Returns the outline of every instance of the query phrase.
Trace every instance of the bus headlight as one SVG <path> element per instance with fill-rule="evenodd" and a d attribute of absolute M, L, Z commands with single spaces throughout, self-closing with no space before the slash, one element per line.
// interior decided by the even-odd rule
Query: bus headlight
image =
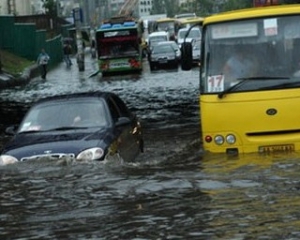
<path fill-rule="evenodd" d="M 230 134 L 226 136 L 226 142 L 229 144 L 234 144 L 236 141 L 236 137 L 234 135 Z"/>
<path fill-rule="evenodd" d="M 214 141 L 217 145 L 222 145 L 224 142 L 224 137 L 220 135 L 216 135 L 218 136 L 215 136 Z"/>

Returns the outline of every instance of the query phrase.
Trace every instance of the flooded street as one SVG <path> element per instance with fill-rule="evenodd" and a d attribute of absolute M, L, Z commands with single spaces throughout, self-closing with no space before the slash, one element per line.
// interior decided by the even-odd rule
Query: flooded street
<path fill-rule="evenodd" d="M 67 70 L 63 64 L 49 73 L 47 80 L 43 81 L 39 78 L 33 79 L 29 85 L 0 91 L 1 105 L 1 129 L 20 120 L 27 108 L 35 101 L 41 97 L 63 93 L 100 90 L 117 92 L 140 118 L 145 130 L 145 152 L 138 157 L 135 162 L 119 162 L 101 163 L 61 161 L 57 162 L 47 160 L 24 162 L 13 165 L 0 167 L 1 180 L 0 217 L 0 239 L 101 239 L 116 240 L 215 239 L 300 239 L 300 198 L 299 189 L 300 155 L 296 153 L 266 155 L 250 154 L 229 158 L 224 155 L 203 153 L 200 142 L 198 96 L 199 74 L 198 69 L 186 72 L 180 71 L 166 71 L 150 72 L 147 62 L 141 76 L 123 76 L 104 78 L 90 76 L 98 69 L 91 59 L 87 59 L 85 72 L 78 72 L 75 66 Z M 1 145 L 8 139 L 1 133 Z"/>

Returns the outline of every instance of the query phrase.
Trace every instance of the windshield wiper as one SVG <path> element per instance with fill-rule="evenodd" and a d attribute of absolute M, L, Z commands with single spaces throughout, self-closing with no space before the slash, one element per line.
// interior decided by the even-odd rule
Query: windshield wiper
<path fill-rule="evenodd" d="M 236 79 L 241 81 L 238 83 L 226 89 L 218 94 L 218 98 L 222 99 L 224 95 L 231 92 L 241 86 L 247 82 L 254 80 L 276 80 L 281 79 L 279 80 L 284 80 L 291 79 L 288 77 L 280 77 L 264 76 L 260 76 L 262 77 L 256 77 L 244 78 L 240 78 Z"/>
<path fill-rule="evenodd" d="M 44 132 L 41 130 L 24 130 L 17 133 L 18 134 L 26 134 L 37 133 Z"/>
<path fill-rule="evenodd" d="M 74 126 L 76 127 L 72 126 L 68 126 L 66 127 L 61 127 L 45 130 L 46 131 L 63 131 L 70 130 L 83 129 L 87 129 L 87 127 L 78 127 Z"/>
<path fill-rule="evenodd" d="M 20 132 L 17 134 L 24 134 L 39 133 L 45 132 L 58 131 L 76 130 L 81 129 L 87 129 L 87 127 L 73 127 L 67 126 L 69 127 L 61 127 L 49 129 L 43 130 L 30 130 L 26 131 L 26 130 Z"/>

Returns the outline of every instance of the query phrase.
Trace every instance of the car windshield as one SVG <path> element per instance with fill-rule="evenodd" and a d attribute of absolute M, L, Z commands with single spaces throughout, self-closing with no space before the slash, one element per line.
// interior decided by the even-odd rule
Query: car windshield
<path fill-rule="evenodd" d="M 174 49 L 171 45 L 157 45 L 153 48 L 153 52 L 151 53 L 155 54 L 168 53 L 172 52 L 170 53 L 174 53 L 175 50 Z"/>
<path fill-rule="evenodd" d="M 79 128 L 100 127 L 107 126 L 109 119 L 106 113 L 103 102 L 98 100 L 94 101 L 87 100 L 87 101 L 69 101 L 62 101 L 50 103 L 46 103 L 40 104 L 34 107 L 29 111 L 20 125 L 18 132 L 39 131 L 64 130 L 74 129 Z"/>
<path fill-rule="evenodd" d="M 220 23 L 206 26 L 204 46 L 202 54 L 204 55 L 201 65 L 200 84 L 200 89 L 202 93 L 218 93 L 219 96 L 236 92 L 270 90 L 274 89 L 293 88 L 300 88 L 300 28 L 299 26 L 300 16 L 281 16 L 279 17 L 258 18 L 243 21 Z"/>
<path fill-rule="evenodd" d="M 190 31 L 188 36 L 186 37 L 189 38 L 200 38 L 200 30 L 198 29 L 191 29 L 191 31 Z M 183 39 L 183 37 L 184 39 L 186 35 L 188 30 L 183 30 L 179 32 L 179 38 Z"/>
<path fill-rule="evenodd" d="M 151 45 L 156 44 L 159 42 L 166 41 L 167 39 L 167 37 L 165 36 L 154 36 L 150 38 L 149 41 L 149 42 Z"/>

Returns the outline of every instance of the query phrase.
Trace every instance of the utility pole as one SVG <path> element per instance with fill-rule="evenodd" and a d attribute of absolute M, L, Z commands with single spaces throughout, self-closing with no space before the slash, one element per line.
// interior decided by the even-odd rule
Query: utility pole
<path fill-rule="evenodd" d="M 61 0 L 56 0 L 56 5 L 57 17 L 61 17 L 61 12 L 60 9 L 61 11 L 60 1 Z"/>
<path fill-rule="evenodd" d="M 83 15 L 82 8 L 78 7 L 73 9 L 73 15 L 76 31 L 76 35 L 77 53 L 77 62 L 79 70 L 80 71 L 84 71 L 85 69 L 84 56 L 85 58 L 84 52 L 82 35 L 81 30 L 82 23 L 83 19 Z"/>

